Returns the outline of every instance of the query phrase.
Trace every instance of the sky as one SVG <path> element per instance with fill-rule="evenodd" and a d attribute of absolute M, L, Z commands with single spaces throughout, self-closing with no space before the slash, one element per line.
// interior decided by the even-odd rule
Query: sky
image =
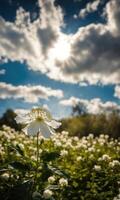
<path fill-rule="evenodd" d="M 48 109 L 55 118 L 63 118 L 70 115 L 72 106 L 74 106 L 78 103 L 85 106 L 88 112 L 95 114 L 103 112 L 108 112 L 113 109 L 120 109 L 120 0 L 24 0 L 1 0 L 0 5 L 0 117 L 9 108 L 13 109 L 18 114 L 21 112 L 26 112 L 32 108 L 42 106 Z"/>

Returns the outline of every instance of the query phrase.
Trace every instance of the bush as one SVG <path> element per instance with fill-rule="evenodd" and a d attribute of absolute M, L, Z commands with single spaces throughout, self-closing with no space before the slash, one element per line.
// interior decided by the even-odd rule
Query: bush
<path fill-rule="evenodd" d="M 80 137 L 89 135 L 89 133 L 93 133 L 95 136 L 99 136 L 101 134 L 109 134 L 110 137 L 119 138 L 120 136 L 120 115 L 117 113 L 112 113 L 108 115 L 104 114 L 100 114 L 94 115 L 90 114 L 86 114 L 79 116 L 75 116 L 68 118 L 60 120 L 62 121 L 62 125 L 59 129 L 60 132 L 64 130 L 68 131 L 69 132 L 71 136 L 75 136 L 75 135 Z"/>
<path fill-rule="evenodd" d="M 67 199 L 76 200 L 113 200 L 119 193 L 120 169 L 120 144 L 118 140 L 110 138 L 106 135 L 101 135 L 98 137 L 94 138 L 92 134 L 86 137 L 79 138 L 77 137 L 70 137 L 67 132 L 58 133 L 54 135 L 49 139 L 45 139 L 41 136 L 39 136 L 39 166 L 36 173 L 36 137 L 29 137 L 8 127 L 4 126 L 3 130 L 0 131 L 0 139 L 1 143 L 0 148 L 0 164 L 1 162 L 0 171 L 0 196 L 2 200 L 30 200 L 28 199 L 37 200 L 42 200 L 46 199 L 57 200 L 69 200 Z"/>

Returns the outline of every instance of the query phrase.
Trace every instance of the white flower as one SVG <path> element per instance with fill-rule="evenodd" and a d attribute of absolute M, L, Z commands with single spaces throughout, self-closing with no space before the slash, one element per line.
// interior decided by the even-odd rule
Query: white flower
<path fill-rule="evenodd" d="M 22 115 L 16 117 L 16 121 L 19 123 L 27 124 L 26 125 L 26 126 L 23 130 L 26 134 L 34 136 L 35 135 L 39 132 L 43 134 L 44 137 L 49 137 L 51 133 L 55 133 L 54 132 L 53 128 L 54 129 L 58 128 L 61 124 L 61 123 L 54 120 L 52 118 L 50 114 L 46 109 L 42 108 L 36 108 L 32 109 L 29 113 Z"/>
<path fill-rule="evenodd" d="M 62 131 L 62 135 L 67 136 L 70 134 L 66 131 Z"/>
<path fill-rule="evenodd" d="M 64 147 L 72 148 L 72 146 L 71 141 L 68 140 L 64 145 Z"/>
<path fill-rule="evenodd" d="M 117 165 L 120 165 L 120 162 L 118 160 L 114 160 L 108 164 L 112 167 L 113 167 Z"/>
<path fill-rule="evenodd" d="M 61 156 L 65 156 L 68 155 L 68 151 L 63 149 L 64 150 L 61 150 L 60 154 Z"/>
<path fill-rule="evenodd" d="M 101 170 L 101 166 L 99 165 L 95 165 L 94 168 L 96 171 L 100 171 Z"/>
<path fill-rule="evenodd" d="M 78 156 L 76 160 L 77 160 L 78 163 L 80 161 L 84 159 L 80 156 Z"/>
<path fill-rule="evenodd" d="M 24 146 L 21 142 L 18 146 L 23 150 L 24 148 Z"/>
<path fill-rule="evenodd" d="M 76 136 L 74 136 L 73 139 L 76 143 L 77 142 L 79 141 L 79 138 Z"/>
<path fill-rule="evenodd" d="M 63 178 L 62 177 L 59 181 L 60 186 L 63 187 L 68 185 L 68 180 Z"/>
<path fill-rule="evenodd" d="M 91 133 L 92 134 L 89 134 L 87 138 L 89 139 L 93 139 L 94 137 L 95 136 Z"/>
<path fill-rule="evenodd" d="M 105 135 L 105 139 L 108 139 L 109 137 L 109 135 Z"/>
<path fill-rule="evenodd" d="M 57 147 L 61 147 L 62 146 L 61 142 L 60 142 L 56 140 L 54 143 L 55 146 Z"/>
<path fill-rule="evenodd" d="M 50 176 L 48 179 L 49 184 L 50 183 L 53 183 L 55 181 L 55 177 L 54 176 Z"/>
<path fill-rule="evenodd" d="M 10 175 L 8 173 L 4 173 L 1 175 L 1 179 L 2 178 L 6 180 L 8 180 Z"/>
<path fill-rule="evenodd" d="M 104 161 L 110 160 L 110 156 L 106 154 L 105 153 L 102 157 L 102 160 L 106 160 Z"/>
<path fill-rule="evenodd" d="M 31 160 L 32 160 L 36 161 L 36 157 L 35 156 L 31 156 Z"/>
<path fill-rule="evenodd" d="M 43 195 L 45 199 L 49 199 L 52 195 L 53 194 L 51 190 L 47 189 L 45 191 L 44 189 Z"/>
<path fill-rule="evenodd" d="M 95 148 L 93 147 L 91 147 L 89 148 L 88 149 L 89 152 L 94 152 L 95 150 Z"/>
<path fill-rule="evenodd" d="M 17 141 L 13 141 L 13 145 L 16 146 L 18 145 L 18 142 Z"/>
<path fill-rule="evenodd" d="M 94 158 L 94 155 L 92 154 L 90 154 L 89 158 L 92 159 Z"/>
<path fill-rule="evenodd" d="M 100 151 L 100 149 L 95 150 L 99 153 Z"/>

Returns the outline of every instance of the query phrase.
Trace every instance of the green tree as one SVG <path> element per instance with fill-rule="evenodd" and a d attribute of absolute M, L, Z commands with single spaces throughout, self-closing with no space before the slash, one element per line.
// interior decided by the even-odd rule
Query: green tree
<path fill-rule="evenodd" d="M 78 116 L 87 114 L 87 110 L 85 105 L 81 102 L 78 102 L 77 104 L 72 107 L 72 115 L 74 116 Z"/>
<path fill-rule="evenodd" d="M 6 111 L 0 119 L 0 127 L 3 125 L 11 126 L 10 127 L 15 129 L 16 130 L 20 131 L 22 127 L 21 126 L 21 125 L 16 123 L 15 116 L 16 118 L 16 113 L 14 113 L 12 109 L 10 109 L 6 110 Z"/>

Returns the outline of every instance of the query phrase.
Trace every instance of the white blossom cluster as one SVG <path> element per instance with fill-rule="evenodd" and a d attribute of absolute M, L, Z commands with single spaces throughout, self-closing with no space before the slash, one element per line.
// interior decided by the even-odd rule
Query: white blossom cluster
<path fill-rule="evenodd" d="M 63 132 L 54 134 L 48 140 L 39 135 L 39 169 L 42 170 L 43 156 L 45 154 L 53 153 L 57 153 L 55 159 L 48 161 L 48 165 L 51 167 L 53 166 L 58 167 L 60 171 L 64 170 L 68 173 L 71 178 L 66 177 L 61 173 L 56 173 L 50 174 L 46 180 L 44 189 L 42 194 L 45 199 L 49 199 L 53 197 L 57 193 L 49 187 L 52 185 L 58 187 L 62 191 L 66 190 L 67 187 L 71 187 L 72 181 L 69 180 L 76 179 L 79 175 L 79 181 L 85 176 L 84 174 L 82 178 L 82 173 L 85 169 L 89 175 L 99 176 L 100 173 L 109 173 L 110 177 L 117 173 L 120 174 L 120 142 L 116 139 L 111 138 L 107 135 L 101 135 L 98 137 L 94 137 L 93 133 L 85 137 L 79 138 L 76 136 L 69 136 L 68 132 L 64 131 Z M 9 158 L 14 161 L 19 161 L 24 163 L 29 161 L 34 166 L 36 162 L 36 149 L 37 136 L 28 136 L 21 132 L 21 133 L 14 130 L 4 125 L 0 131 L 0 138 L 1 142 L 0 147 L 0 161 L 4 164 Z M 15 171 L 12 175 L 9 170 L 2 173 L 1 178 L 2 180 L 7 181 L 10 179 L 20 180 L 20 174 L 15 174 Z M 27 178 L 35 176 L 31 173 L 26 173 Z M 73 181 L 74 187 L 77 187 L 78 182 Z M 116 197 L 114 197 L 114 200 L 118 200 L 120 196 L 119 195 Z M 39 191 L 38 192 L 33 194 L 38 196 Z M 109 176 L 108 179 L 109 182 Z"/>

